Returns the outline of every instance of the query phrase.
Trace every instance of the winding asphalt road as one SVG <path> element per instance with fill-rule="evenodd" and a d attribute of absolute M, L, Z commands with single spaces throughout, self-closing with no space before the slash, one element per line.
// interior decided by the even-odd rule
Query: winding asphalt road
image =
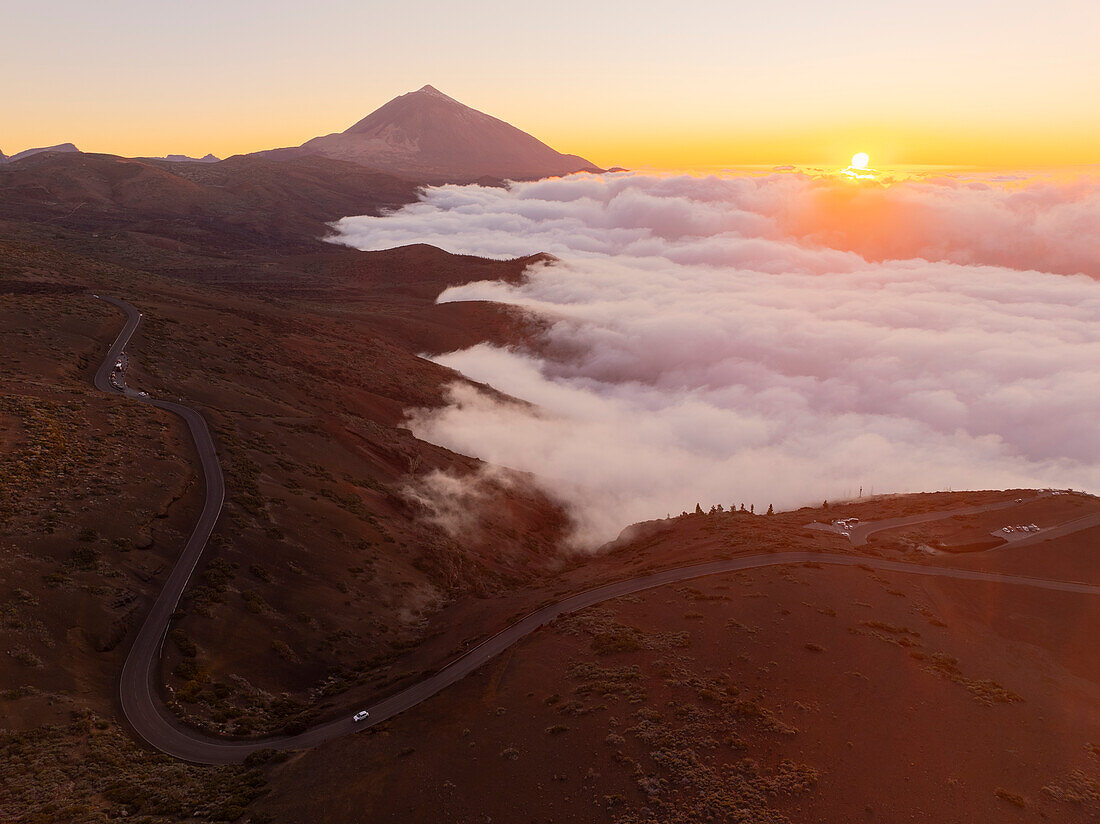
<path fill-rule="evenodd" d="M 122 300 L 99 297 L 126 312 L 127 321 L 94 378 L 98 389 L 146 403 L 178 414 L 187 422 L 202 464 L 206 490 L 202 513 L 192 534 L 146 618 L 126 658 L 118 687 L 123 713 L 137 734 L 153 748 L 183 760 L 206 764 L 237 763 L 259 748 L 303 749 L 367 728 L 404 712 L 454 684 L 530 634 L 559 617 L 617 597 L 699 577 L 774 566 L 810 563 L 838 566 L 857 566 L 914 575 L 1026 586 L 1069 593 L 1100 595 L 1100 586 L 1004 574 L 919 565 L 868 557 L 827 553 L 793 552 L 752 555 L 673 569 L 597 587 L 536 610 L 485 641 L 433 675 L 367 708 L 371 718 L 357 724 L 347 715 L 298 734 L 243 740 L 216 738 L 182 726 L 162 703 L 157 686 L 160 653 L 171 617 L 194 570 L 220 512 L 224 495 L 224 481 L 209 431 L 201 415 L 185 405 L 152 398 L 128 388 L 114 388 L 109 380 L 115 363 L 140 323 L 141 314 Z M 859 525 L 861 541 L 877 530 L 1002 507 L 998 504 L 938 514 L 928 514 Z"/>

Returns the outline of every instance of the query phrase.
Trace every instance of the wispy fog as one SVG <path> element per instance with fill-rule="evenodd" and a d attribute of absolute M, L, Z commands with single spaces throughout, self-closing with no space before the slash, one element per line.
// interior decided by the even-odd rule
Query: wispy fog
<path fill-rule="evenodd" d="M 501 404 L 465 386 L 454 386 L 448 407 L 410 412 L 411 429 L 422 439 L 540 476 L 549 491 L 570 505 L 585 544 L 609 539 L 628 523 L 713 503 L 784 507 L 872 492 L 1024 486 L 1100 487 L 1100 185 L 1089 179 L 923 179 L 883 187 L 793 174 L 699 178 L 627 175 L 575 177 L 496 188 L 450 186 L 427 190 L 422 201 L 385 218 L 355 217 L 340 221 L 341 241 L 368 250 L 424 241 L 455 252 L 501 257 L 551 251 L 561 262 L 533 267 L 523 286 L 484 282 L 448 289 L 440 301 L 493 300 L 525 307 L 553 321 L 544 340 L 531 350 L 514 351 L 483 345 L 435 359 L 538 408 Z"/>

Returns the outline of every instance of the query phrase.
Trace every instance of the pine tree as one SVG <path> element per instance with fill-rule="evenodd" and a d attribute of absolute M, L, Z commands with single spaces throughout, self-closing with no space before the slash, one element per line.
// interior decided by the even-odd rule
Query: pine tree
<path fill-rule="evenodd" d="M 754 514 L 754 504 L 750 504 L 750 514 Z"/>
<path fill-rule="evenodd" d="M 774 513 L 773 507 L 770 503 L 766 514 L 769 515 L 773 515 Z"/>
<path fill-rule="evenodd" d="M 695 514 L 699 514 L 700 515 L 704 514 L 703 509 L 702 511 L 701 506 L 698 502 L 695 509 Z"/>

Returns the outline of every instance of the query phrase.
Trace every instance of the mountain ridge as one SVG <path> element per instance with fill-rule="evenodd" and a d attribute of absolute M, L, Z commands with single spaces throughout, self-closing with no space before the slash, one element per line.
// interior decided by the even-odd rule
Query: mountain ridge
<path fill-rule="evenodd" d="M 40 147 L 30 148 L 10 156 L 6 156 L 0 151 L 0 164 L 12 163 L 37 154 L 50 153 L 80 153 L 80 151 L 72 142 L 67 142 L 61 144 L 45 147 Z"/>

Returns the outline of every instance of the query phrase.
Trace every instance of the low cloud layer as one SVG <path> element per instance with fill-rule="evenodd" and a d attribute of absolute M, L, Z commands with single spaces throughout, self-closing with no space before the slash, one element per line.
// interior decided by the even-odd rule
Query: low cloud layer
<path fill-rule="evenodd" d="M 543 342 L 530 352 L 480 345 L 436 360 L 535 405 L 536 409 L 498 403 L 466 386 L 455 386 L 448 407 L 411 413 L 412 430 L 428 441 L 538 475 L 550 491 L 571 506 L 582 542 L 608 540 L 628 523 L 713 503 L 789 507 L 858 493 L 1022 486 L 1100 487 L 1100 438 L 1095 425 L 1100 376 L 1100 190 L 1088 181 L 939 179 L 876 187 L 790 175 L 707 178 L 619 175 L 608 178 L 580 176 L 502 188 L 446 187 L 428 190 L 422 201 L 386 218 L 355 217 L 339 222 L 343 242 L 370 250 L 423 241 L 456 252 L 508 257 L 550 250 L 561 262 L 536 266 L 522 286 L 485 282 L 449 289 L 440 300 L 494 300 L 528 308 L 553 321 Z"/>

